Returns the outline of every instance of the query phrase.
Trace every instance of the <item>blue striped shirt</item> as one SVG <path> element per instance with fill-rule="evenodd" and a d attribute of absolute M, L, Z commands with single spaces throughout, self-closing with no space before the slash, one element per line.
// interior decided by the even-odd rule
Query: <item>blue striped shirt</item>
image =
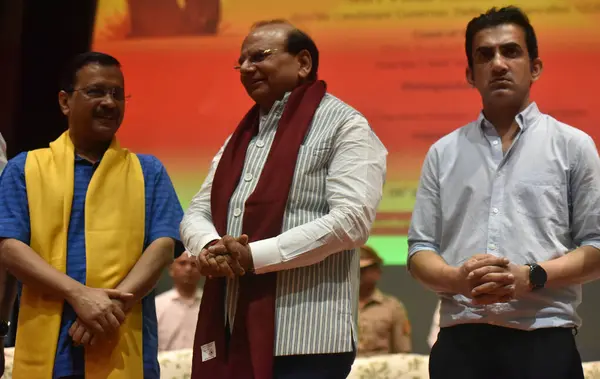
<path fill-rule="evenodd" d="M 144 249 L 158 238 L 167 237 L 179 240 L 179 224 L 183 216 L 183 212 L 170 179 L 164 167 L 157 158 L 147 155 L 138 155 L 142 168 L 145 184 L 145 234 Z M 0 178 L 0 237 L 16 239 L 26 244 L 30 244 L 30 222 L 24 169 L 27 153 L 22 153 L 8 162 Z M 67 275 L 83 284 L 86 282 L 86 260 L 84 220 L 85 200 L 88 186 L 98 164 L 93 164 L 79 157 L 75 157 L 74 176 L 74 191 L 67 246 Z M 72 307 L 65 302 L 61 323 L 54 368 L 54 378 L 84 374 L 84 347 L 75 347 L 67 331 L 77 317 Z M 157 326 L 154 293 L 152 292 L 142 300 L 143 324 L 143 354 L 145 379 L 160 379 L 160 370 L 157 358 L 158 349 Z"/>

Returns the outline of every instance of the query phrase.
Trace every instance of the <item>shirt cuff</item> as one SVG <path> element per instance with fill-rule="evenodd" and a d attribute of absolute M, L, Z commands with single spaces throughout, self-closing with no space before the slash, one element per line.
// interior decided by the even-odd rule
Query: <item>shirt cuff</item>
<path fill-rule="evenodd" d="M 278 245 L 277 237 L 274 237 L 266 239 L 252 242 L 249 245 L 252 256 L 255 273 L 259 274 L 268 272 L 268 266 L 270 266 L 282 263 L 283 259 L 279 250 Z"/>
<path fill-rule="evenodd" d="M 191 255 L 195 256 L 199 256 L 200 252 L 212 241 L 215 240 L 219 240 L 222 238 L 217 234 L 209 234 L 198 238 L 195 245 L 193 246 L 187 246 L 188 252 Z"/>
<path fill-rule="evenodd" d="M 424 242 L 419 242 L 409 246 L 409 248 L 407 260 L 407 269 L 409 272 L 411 267 L 410 264 L 411 258 L 417 253 L 421 251 L 433 251 L 437 253 L 438 255 L 440 254 L 439 249 L 435 244 Z"/>
<path fill-rule="evenodd" d="M 420 251 L 424 251 L 424 250 L 437 252 L 435 253 L 440 254 L 439 249 L 435 244 L 423 242 L 419 242 L 409 247 L 408 258 L 409 259 L 415 254 Z"/>
<path fill-rule="evenodd" d="M 600 241 L 596 240 L 585 240 L 587 241 L 583 241 L 579 246 L 591 246 L 597 249 L 600 249 Z"/>
<path fill-rule="evenodd" d="M 30 239 L 28 235 L 27 234 L 5 228 L 0 227 L 0 239 L 14 239 L 19 241 L 27 245 L 31 244 L 30 243 Z"/>

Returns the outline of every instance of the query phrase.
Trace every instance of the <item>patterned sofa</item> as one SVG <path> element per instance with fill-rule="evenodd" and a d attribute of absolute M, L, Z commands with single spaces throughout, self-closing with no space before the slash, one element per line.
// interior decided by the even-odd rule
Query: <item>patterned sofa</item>
<path fill-rule="evenodd" d="M 352 371 L 348 379 L 428 379 L 428 355 L 406 354 L 398 354 L 396 355 L 379 356 L 367 358 L 357 358 L 353 366 Z M 159 354 L 159 360 L 161 367 L 161 378 L 168 379 L 190 379 L 192 351 L 188 349 L 176 351 L 166 352 Z M 600 379 L 600 362 L 587 362 L 583 364 L 586 379 Z M 2 378 L 8 379 L 12 377 L 12 365 L 13 349 L 6 347 L 5 352 L 6 367 L 5 374 Z"/>

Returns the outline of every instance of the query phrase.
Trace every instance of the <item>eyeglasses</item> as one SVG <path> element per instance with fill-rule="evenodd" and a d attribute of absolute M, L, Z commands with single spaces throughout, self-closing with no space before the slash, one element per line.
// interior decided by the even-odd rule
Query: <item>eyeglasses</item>
<path fill-rule="evenodd" d="M 130 99 L 132 95 L 125 95 L 124 89 L 120 87 L 115 87 L 109 88 L 103 87 L 91 86 L 78 89 L 74 89 L 72 92 L 80 91 L 85 97 L 93 100 L 102 99 L 108 95 L 109 95 L 116 101 L 122 102 Z"/>
<path fill-rule="evenodd" d="M 245 61 L 248 60 L 249 64 L 252 66 L 262 62 L 270 56 L 279 50 L 277 49 L 267 49 L 250 54 L 246 57 L 240 57 L 239 61 L 234 66 L 234 70 L 240 70 Z"/>

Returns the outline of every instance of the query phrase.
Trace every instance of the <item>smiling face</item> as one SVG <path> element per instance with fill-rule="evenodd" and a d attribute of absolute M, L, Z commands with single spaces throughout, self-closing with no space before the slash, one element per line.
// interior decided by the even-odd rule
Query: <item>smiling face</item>
<path fill-rule="evenodd" d="M 82 67 L 77 73 L 73 91 L 69 93 L 62 90 L 59 94 L 59 103 L 63 114 L 68 117 L 69 129 L 91 142 L 107 142 L 111 140 L 121 125 L 125 111 L 124 78 L 119 66 L 106 66 L 93 63 Z"/>
<path fill-rule="evenodd" d="M 294 29 L 291 25 L 283 24 L 272 24 L 258 27 L 252 30 L 242 44 L 240 57 L 238 61 L 241 82 L 249 96 L 265 110 L 270 109 L 274 102 L 281 99 L 286 93 L 293 90 L 307 78 L 311 70 L 312 64 L 310 54 L 305 50 L 295 55 L 288 53 L 286 48 L 288 33 Z"/>
<path fill-rule="evenodd" d="M 467 69 L 467 80 L 480 92 L 484 105 L 497 106 L 519 102 L 527 103 L 529 96 L 530 87 L 541 75 L 542 63 L 539 58 L 532 60 L 527 49 L 524 29 L 514 24 L 508 23 L 483 29 L 476 33 L 473 39 L 472 52 L 473 65 Z"/>

